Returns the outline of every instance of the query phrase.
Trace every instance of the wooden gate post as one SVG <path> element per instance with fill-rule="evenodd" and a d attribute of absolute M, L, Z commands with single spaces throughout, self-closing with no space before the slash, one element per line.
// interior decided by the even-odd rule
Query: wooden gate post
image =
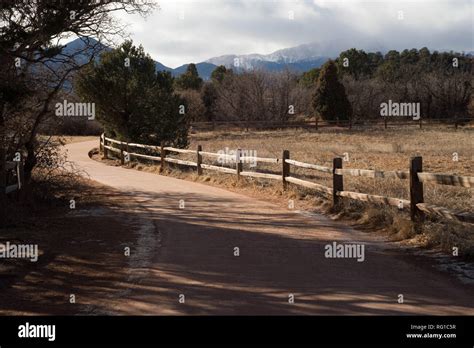
<path fill-rule="evenodd" d="M 102 149 L 103 133 L 100 135 L 99 142 L 99 157 L 100 155 L 101 154 L 103 150 Z"/>
<path fill-rule="evenodd" d="M 127 141 L 126 146 L 126 154 L 127 154 L 126 156 L 128 160 L 126 162 L 128 167 L 130 167 L 131 163 L 131 159 L 129 147 L 129 143 Z"/>
<path fill-rule="evenodd" d="M 423 183 L 419 180 L 418 175 L 419 172 L 422 172 L 422 156 L 411 157 L 410 170 L 410 213 L 412 222 L 418 221 L 422 221 L 424 216 L 421 210 L 418 209 L 416 205 L 424 202 L 423 193 Z"/>
<path fill-rule="evenodd" d="M 202 147 L 203 146 L 199 145 L 197 147 L 197 173 L 198 175 L 202 175 L 202 166 L 201 168 L 202 160 L 202 155 L 199 153 L 202 151 Z"/>
<path fill-rule="evenodd" d="M 163 172 L 166 166 L 166 160 L 165 162 L 166 154 L 166 150 L 164 148 L 164 143 L 162 140 L 161 144 L 160 151 L 161 162 L 160 160 L 160 167 L 159 171 L 160 173 Z"/>
<path fill-rule="evenodd" d="M 241 156 L 241 149 L 238 149 L 236 155 L 236 165 L 237 177 L 237 181 L 241 180 L 240 179 L 240 174 L 242 171 L 243 165 L 242 167 Z"/>
<path fill-rule="evenodd" d="M 337 206 L 339 203 L 340 198 L 337 194 L 338 191 L 343 191 L 343 177 L 342 173 L 341 175 L 336 174 L 336 170 L 338 169 L 342 169 L 342 158 L 334 158 L 333 161 L 333 206 Z"/>
<path fill-rule="evenodd" d="M 125 162 L 124 157 L 124 147 L 123 142 L 120 142 L 120 162 L 122 166 L 123 166 Z"/>
<path fill-rule="evenodd" d="M 108 159 L 108 149 L 105 147 L 107 146 L 105 134 L 104 132 L 103 145 L 103 157 L 101 158 L 106 159 Z"/>
<path fill-rule="evenodd" d="M 290 158 L 290 154 L 288 150 L 284 150 L 283 152 L 282 159 L 282 174 L 283 190 L 286 190 L 288 185 L 287 180 L 286 182 L 286 177 L 290 176 L 290 164 L 285 161 Z"/>

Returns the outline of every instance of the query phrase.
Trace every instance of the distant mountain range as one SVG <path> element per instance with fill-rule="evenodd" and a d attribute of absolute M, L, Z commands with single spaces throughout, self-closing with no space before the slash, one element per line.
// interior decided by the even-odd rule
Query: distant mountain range
<path fill-rule="evenodd" d="M 282 49 L 266 55 L 258 54 L 236 55 L 225 55 L 211 58 L 205 61 L 196 64 L 199 75 L 205 80 L 209 80 L 212 72 L 218 65 L 223 65 L 236 71 L 242 71 L 260 69 L 270 71 L 281 71 L 287 69 L 300 73 L 319 67 L 325 63 L 328 59 L 338 57 L 340 49 L 333 44 L 323 45 L 316 43 L 311 44 L 305 44 L 294 47 Z M 97 43 L 97 41 L 91 38 L 79 38 L 68 43 L 64 49 L 66 53 L 77 52 L 81 52 L 76 59 L 78 62 L 88 61 L 88 53 L 85 49 L 85 41 L 92 43 Z M 174 69 L 166 66 L 156 60 L 155 66 L 157 71 L 169 71 L 174 76 L 178 76 L 186 71 L 188 64 L 185 64 Z M 374 47 L 370 50 L 365 50 L 372 52 L 380 51 L 387 52 L 384 47 Z M 105 51 L 110 50 L 107 46 L 100 47 Z M 466 55 L 473 55 L 474 52 L 465 52 Z"/>
<path fill-rule="evenodd" d="M 242 71 L 255 69 L 259 69 L 271 71 L 280 71 L 287 69 L 301 73 L 324 64 L 330 57 L 318 54 L 313 45 L 301 45 L 296 47 L 279 50 L 267 55 L 256 54 L 242 55 L 228 55 L 211 58 L 205 61 L 196 64 L 199 75 L 206 80 L 210 79 L 211 73 L 217 66 L 222 65 L 237 71 Z M 66 54 L 77 53 L 76 61 L 81 64 L 87 62 L 89 58 L 89 51 L 85 49 L 86 43 L 93 44 L 98 42 L 91 38 L 78 38 L 66 44 L 63 52 Z M 156 60 L 156 71 L 169 71 L 174 76 L 178 76 L 186 71 L 188 64 L 185 64 L 174 69 L 166 66 Z M 102 45 L 101 49 L 106 52 L 112 48 Z"/>
<path fill-rule="evenodd" d="M 272 71 L 282 70 L 287 68 L 299 72 L 303 72 L 322 65 L 330 58 L 336 56 L 340 53 L 335 51 L 332 47 L 325 47 L 316 43 L 305 44 L 294 47 L 282 49 L 266 55 L 259 54 L 237 55 L 226 55 L 208 59 L 206 62 L 216 65 L 223 65 L 229 68 L 236 67 L 246 70 L 255 69 L 266 69 Z"/>
<path fill-rule="evenodd" d="M 279 50 L 267 55 L 258 54 L 236 55 L 225 55 L 211 58 L 205 61 L 196 64 L 199 75 L 204 79 L 209 79 L 213 70 L 219 65 L 223 65 L 236 71 L 244 71 L 258 69 L 270 71 L 281 71 L 287 69 L 300 73 L 304 72 L 322 65 L 329 59 L 338 55 L 331 56 L 323 55 L 322 47 L 316 44 L 306 44 L 298 46 Z M 170 71 L 174 76 L 178 76 L 186 71 L 188 64 L 183 65 L 174 69 L 168 67 L 158 62 L 156 62 L 157 70 L 163 70 Z"/>

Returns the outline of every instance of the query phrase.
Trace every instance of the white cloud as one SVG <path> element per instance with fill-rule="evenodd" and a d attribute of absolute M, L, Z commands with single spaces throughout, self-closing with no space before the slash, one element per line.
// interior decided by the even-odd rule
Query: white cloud
<path fill-rule="evenodd" d="M 474 20 L 472 0 L 363 1 L 359 0 L 332 1 L 326 0 L 190 0 L 185 1 L 157 0 L 161 8 L 145 20 L 138 16 L 120 14 L 119 18 L 125 23 L 129 23 L 131 36 L 136 44 L 142 44 L 147 52 L 155 59 L 172 68 L 190 62 L 199 62 L 214 56 L 227 54 L 270 53 L 278 49 L 294 46 L 305 43 L 317 42 L 336 51 L 350 47 L 369 49 L 379 48 L 398 49 L 428 46 L 432 49 L 474 50 L 472 24 Z M 398 11 L 403 11 L 403 20 L 398 19 Z M 290 10 L 294 15 L 294 20 L 290 19 Z"/>

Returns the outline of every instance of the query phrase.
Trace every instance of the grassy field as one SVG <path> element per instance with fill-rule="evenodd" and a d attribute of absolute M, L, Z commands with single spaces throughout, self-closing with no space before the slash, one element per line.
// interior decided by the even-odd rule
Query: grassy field
<path fill-rule="evenodd" d="M 408 170 L 411 156 L 423 156 L 423 170 L 428 172 L 467 175 L 474 175 L 474 130 L 449 131 L 445 130 L 421 130 L 412 128 L 401 130 L 375 130 L 351 132 L 311 132 L 299 130 L 290 130 L 267 132 L 230 132 L 193 134 L 190 148 L 194 148 L 200 143 L 205 151 L 214 151 L 239 148 L 255 151 L 258 157 L 268 157 L 281 158 L 283 149 L 289 150 L 291 159 L 332 167 L 332 160 L 336 157 L 345 157 L 349 160 L 343 162 L 343 168 L 350 168 L 388 170 Z M 409 199 L 408 181 L 396 179 L 379 179 L 344 176 L 345 190 Z M 427 202 L 458 210 L 470 210 L 473 205 L 472 189 L 426 184 L 425 198 Z M 328 186 L 332 185 L 332 176 L 309 169 L 290 167 L 294 173 Z M 255 169 L 259 171 L 272 171 L 281 173 L 281 165 L 259 163 Z"/>

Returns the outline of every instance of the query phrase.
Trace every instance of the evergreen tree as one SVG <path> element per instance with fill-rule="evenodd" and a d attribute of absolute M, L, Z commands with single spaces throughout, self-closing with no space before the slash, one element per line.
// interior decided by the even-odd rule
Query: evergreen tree
<path fill-rule="evenodd" d="M 211 74 L 211 78 L 213 81 L 221 83 L 223 80 L 226 74 L 232 71 L 233 70 L 228 70 L 225 66 L 221 65 L 214 69 L 214 70 Z"/>
<path fill-rule="evenodd" d="M 86 101 L 95 103 L 97 120 L 102 123 L 109 134 L 117 137 L 121 140 L 149 144 L 158 144 L 162 141 L 181 147 L 187 145 L 187 127 L 185 115 L 186 106 L 184 102 L 173 90 L 173 79 L 169 72 L 155 72 L 155 63 L 151 57 L 145 53 L 142 47 L 134 47 L 131 41 L 127 41 L 118 48 L 103 54 L 99 63 L 95 63 L 82 72 L 77 78 L 76 85 L 79 96 Z"/>
<path fill-rule="evenodd" d="M 346 120 L 351 118 L 352 113 L 352 109 L 347 97 L 344 86 L 338 79 L 337 68 L 334 61 L 330 60 L 323 66 L 319 75 L 318 84 L 313 100 L 313 107 L 321 116 L 325 120 Z"/>
<path fill-rule="evenodd" d="M 200 90 L 200 89 L 202 85 L 203 81 L 199 76 L 196 66 L 193 62 L 187 66 L 186 72 L 180 76 L 176 80 L 176 85 L 178 89 L 184 90 L 191 89 L 196 90 Z"/>
<path fill-rule="evenodd" d="M 201 93 L 201 97 L 203 104 L 205 108 L 205 119 L 210 122 L 214 121 L 215 116 L 214 113 L 216 107 L 216 103 L 218 98 L 218 94 L 213 82 L 208 82 L 203 85 L 203 87 Z"/>

